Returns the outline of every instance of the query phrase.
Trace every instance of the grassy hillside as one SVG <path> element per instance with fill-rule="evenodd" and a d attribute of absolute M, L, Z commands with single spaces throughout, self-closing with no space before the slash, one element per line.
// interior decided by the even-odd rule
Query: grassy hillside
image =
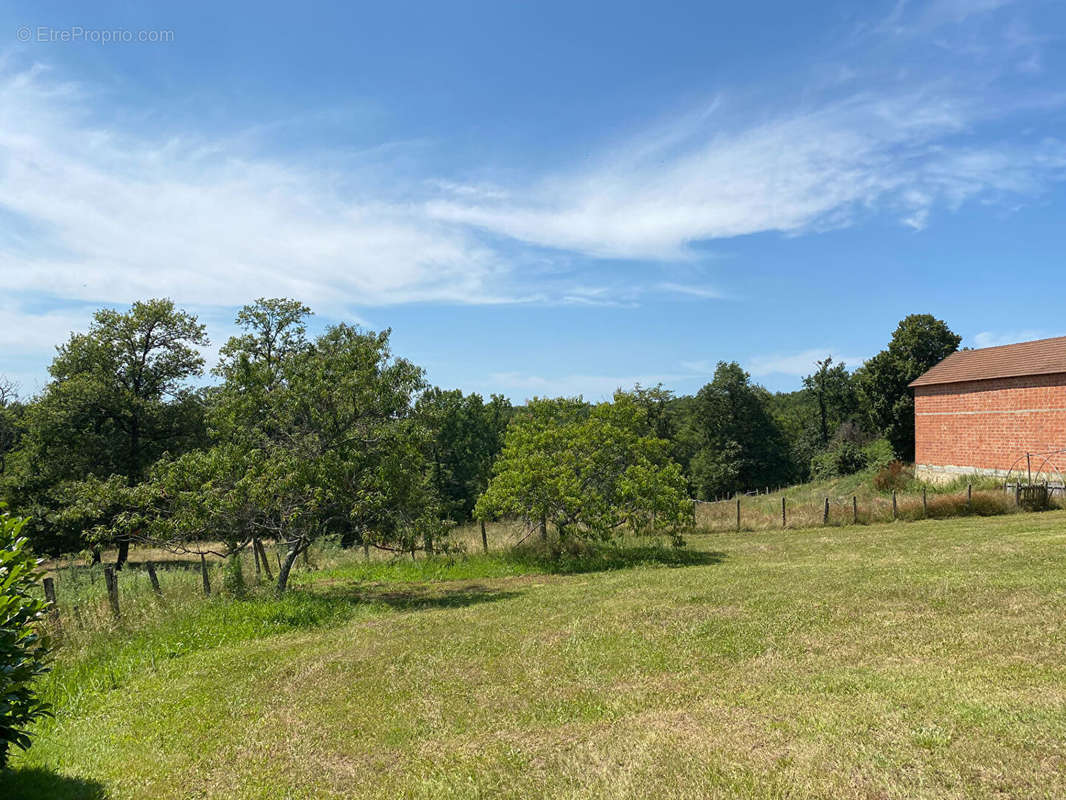
<path fill-rule="evenodd" d="M 865 470 L 851 475 L 741 496 L 741 528 L 746 531 L 782 528 L 782 500 L 786 501 L 786 527 L 798 529 L 824 525 L 825 501 L 829 501 L 829 525 L 858 524 L 962 516 L 986 516 L 1016 512 L 1014 498 L 997 479 L 977 477 L 961 477 L 949 484 L 936 486 L 912 479 L 909 468 L 902 475 L 896 491 L 896 509 L 893 513 L 892 489 L 878 489 L 875 485 L 876 470 Z M 736 530 L 736 497 L 697 504 L 697 522 L 704 530 L 723 531 Z"/>
<path fill-rule="evenodd" d="M 4 798 L 715 797 L 775 798 L 1062 797 L 1066 791 L 1066 512 L 693 537 L 694 554 L 665 565 L 654 550 L 600 565 L 627 568 L 549 575 L 534 561 L 491 555 L 394 565 L 338 563 L 300 575 L 298 591 L 284 600 L 166 599 L 117 626 L 65 646 L 48 687 L 61 705 L 0 791 Z"/>

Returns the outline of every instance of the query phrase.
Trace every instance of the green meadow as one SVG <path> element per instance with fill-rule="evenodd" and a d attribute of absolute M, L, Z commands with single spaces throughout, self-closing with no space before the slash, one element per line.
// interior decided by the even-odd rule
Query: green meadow
<path fill-rule="evenodd" d="M 55 661 L 41 688 L 56 708 L 0 785 L 3 798 L 740 798 L 1054 798 L 1066 796 L 1066 511 L 837 527 L 695 534 L 682 551 L 635 542 L 546 560 L 532 547 L 514 549 L 503 527 L 490 529 L 491 549 L 482 555 L 479 532 L 464 529 L 469 554 L 363 562 L 362 553 L 320 548 L 280 600 L 254 585 L 244 599 L 223 592 L 217 569 L 211 598 L 200 595 L 198 571 L 161 568 L 163 594 L 158 598 L 136 568 L 122 573 L 123 618 L 111 621 L 100 581 L 59 563 L 60 615 Z"/>

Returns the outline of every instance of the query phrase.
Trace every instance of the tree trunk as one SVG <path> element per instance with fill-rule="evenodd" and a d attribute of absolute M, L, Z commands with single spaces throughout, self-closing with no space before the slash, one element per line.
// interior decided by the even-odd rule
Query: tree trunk
<path fill-rule="evenodd" d="M 287 587 L 287 583 L 293 564 L 307 546 L 302 542 L 294 545 L 290 548 L 279 570 L 276 589 L 278 594 L 284 593 Z"/>
<path fill-rule="evenodd" d="M 91 565 L 99 564 L 102 562 L 101 551 L 97 545 L 92 548 L 92 554 Z"/>

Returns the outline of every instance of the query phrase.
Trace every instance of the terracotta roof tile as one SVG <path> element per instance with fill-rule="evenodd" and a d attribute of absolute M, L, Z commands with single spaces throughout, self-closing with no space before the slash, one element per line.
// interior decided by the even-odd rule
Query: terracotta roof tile
<path fill-rule="evenodd" d="M 1066 336 L 953 353 L 911 383 L 911 387 L 918 386 L 1031 375 L 1066 373 Z"/>

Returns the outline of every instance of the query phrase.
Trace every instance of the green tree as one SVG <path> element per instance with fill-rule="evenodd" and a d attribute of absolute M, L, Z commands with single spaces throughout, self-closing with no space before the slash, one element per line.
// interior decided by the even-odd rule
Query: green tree
<path fill-rule="evenodd" d="M 646 422 L 646 433 L 660 439 L 671 440 L 676 432 L 676 420 L 670 410 L 676 399 L 672 391 L 664 388 L 661 383 L 653 387 L 644 387 L 637 383 L 630 394 L 633 400 L 644 410 Z"/>
<path fill-rule="evenodd" d="M 308 347 L 306 322 L 312 314 L 311 309 L 298 301 L 286 298 L 259 298 L 254 303 L 244 306 L 237 315 L 234 323 L 245 332 L 228 340 L 220 349 L 220 362 L 212 372 L 224 378 L 236 377 L 238 371 L 257 367 L 262 373 L 258 379 L 268 386 L 278 379 L 278 367 L 284 359 Z"/>
<path fill-rule="evenodd" d="M 313 341 L 306 340 L 303 321 L 309 311 L 284 300 L 262 300 L 242 310 L 237 322 L 247 333 L 228 341 L 220 371 L 226 378 L 214 395 L 209 419 L 216 446 L 157 465 L 154 485 L 159 488 L 142 499 L 154 507 L 153 536 L 172 545 L 209 536 L 223 538 L 230 554 L 258 537 L 273 538 L 287 550 L 278 577 L 277 591 L 284 591 L 295 559 L 319 536 L 357 534 L 360 539 L 381 548 L 413 552 L 417 546 L 431 551 L 444 530 L 432 490 L 426 478 L 425 429 L 413 414 L 412 399 L 424 386 L 422 371 L 408 361 L 392 357 L 387 332 L 365 332 L 345 324 L 330 327 Z M 267 337 L 288 343 L 282 348 L 261 347 Z M 278 326 L 279 308 L 297 310 Z"/>
<path fill-rule="evenodd" d="M 11 744 L 26 749 L 31 744 L 27 728 L 34 720 L 48 712 L 48 708 L 36 695 L 33 682 L 46 671 L 47 643 L 40 635 L 39 626 L 47 606 L 33 591 L 41 577 L 37 562 L 30 552 L 28 539 L 21 534 L 26 521 L 4 511 L 0 516 L 0 769 L 5 768 Z"/>
<path fill-rule="evenodd" d="M 118 475 L 129 487 L 143 480 L 150 466 L 165 452 L 178 453 L 202 443 L 204 435 L 202 396 L 187 383 L 201 374 L 204 362 L 198 348 L 208 344 L 204 326 L 193 316 L 176 308 L 169 299 L 136 302 L 125 314 L 108 308 L 96 312 L 87 334 L 74 334 L 59 348 L 50 368 L 51 380 L 40 398 L 27 409 L 23 445 L 17 455 L 18 473 L 6 480 L 8 493 L 18 508 L 35 512 L 34 530 L 49 549 L 70 548 L 75 531 L 65 530 L 55 517 L 72 482 Z M 125 536 L 119 538 L 118 566 L 127 559 L 129 542 Z"/>
<path fill-rule="evenodd" d="M 555 527 L 561 540 L 569 536 L 607 540 L 627 528 L 641 534 L 666 534 L 680 545 L 682 533 L 693 525 L 693 508 L 680 467 L 669 459 L 669 443 L 647 434 L 647 412 L 633 395 L 618 391 L 613 401 L 590 408 L 579 399 L 533 399 L 508 428 L 503 449 L 488 488 L 478 501 L 474 514 L 481 519 L 502 517 L 523 518 L 531 529 L 543 521 Z"/>
<path fill-rule="evenodd" d="M 421 394 L 416 404 L 417 417 L 429 428 L 428 455 L 432 483 L 441 502 L 443 511 L 449 518 L 459 521 L 470 520 L 477 497 L 487 488 L 493 464 L 502 447 L 504 433 L 512 412 L 510 401 L 499 395 L 493 395 L 487 405 L 478 394 L 463 395 L 459 390 L 447 391 L 434 387 Z"/>
<path fill-rule="evenodd" d="M 812 399 L 817 410 L 816 429 L 819 443 L 823 449 L 828 446 L 831 438 L 839 426 L 850 419 L 858 409 L 858 396 L 850 374 L 843 362 L 835 363 L 829 355 L 826 359 L 816 362 L 817 371 L 803 378 L 804 389 Z"/>
<path fill-rule="evenodd" d="M 0 375 L 0 477 L 6 472 L 8 454 L 17 449 L 19 445 L 23 430 L 23 417 L 24 407 L 19 401 L 16 384 Z"/>
<path fill-rule="evenodd" d="M 688 434 L 693 440 L 694 452 L 690 466 L 691 481 L 698 495 L 703 498 L 789 481 L 791 470 L 787 441 L 770 413 L 770 396 L 766 390 L 750 382 L 750 376 L 736 363 L 719 362 L 712 381 L 698 392 L 692 405 L 692 417 Z"/>
<path fill-rule="evenodd" d="M 898 457 L 906 461 L 914 461 L 914 400 L 908 384 L 959 348 L 961 337 L 951 331 L 945 323 L 928 314 L 906 316 L 898 325 L 887 347 L 865 363 L 856 373 L 856 379 L 863 402 L 873 425 L 890 442 Z"/>

